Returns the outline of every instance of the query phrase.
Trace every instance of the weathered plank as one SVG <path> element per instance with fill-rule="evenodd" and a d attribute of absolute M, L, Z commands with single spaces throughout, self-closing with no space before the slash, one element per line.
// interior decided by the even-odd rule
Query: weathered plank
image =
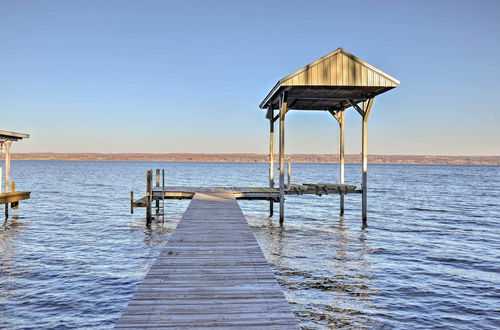
<path fill-rule="evenodd" d="M 252 233 L 236 200 L 234 193 L 215 188 L 210 193 L 206 187 L 203 193 L 196 193 L 169 241 L 137 290 L 115 327 L 120 328 L 190 328 L 194 327 L 213 328 L 221 327 L 242 328 L 252 328 L 295 329 L 300 328 L 285 297 Z M 199 191 L 201 187 L 192 187 L 193 192 Z"/>
<path fill-rule="evenodd" d="M 10 203 L 17 202 L 21 200 L 29 199 L 30 197 L 31 192 L 19 191 L 12 191 L 14 192 L 0 193 L 0 204 Z"/>

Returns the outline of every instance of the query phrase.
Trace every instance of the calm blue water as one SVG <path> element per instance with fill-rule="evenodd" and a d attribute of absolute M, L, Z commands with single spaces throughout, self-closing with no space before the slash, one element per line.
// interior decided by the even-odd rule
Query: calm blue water
<path fill-rule="evenodd" d="M 338 196 L 308 197 L 288 197 L 285 228 L 278 227 L 276 218 L 267 218 L 268 203 L 264 201 L 239 202 L 294 311 L 304 328 L 411 328 L 492 329 L 500 326 L 500 166 L 481 166 L 369 165 L 369 228 L 361 228 L 359 195 L 347 195 L 345 217 L 338 217 Z M 189 201 L 171 201 L 167 203 L 167 218 L 165 225 L 155 224 L 149 229 L 144 226 L 144 211 L 140 209 L 133 215 L 129 214 L 129 191 L 134 190 L 141 197 L 145 184 L 145 170 L 164 167 L 169 185 L 219 185 L 238 186 L 267 184 L 267 164 L 201 163 L 13 161 L 13 177 L 19 190 L 32 190 L 32 199 L 22 203 L 11 219 L 0 227 L 0 328 L 111 328 L 160 251 Z M 337 165 L 319 164 L 294 164 L 292 178 L 295 183 L 337 181 Z M 359 166 L 349 165 L 346 170 L 346 182 L 360 185 Z"/>

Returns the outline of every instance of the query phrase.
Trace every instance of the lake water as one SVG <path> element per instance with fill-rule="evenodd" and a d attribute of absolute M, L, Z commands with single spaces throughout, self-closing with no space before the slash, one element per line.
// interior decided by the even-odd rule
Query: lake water
<path fill-rule="evenodd" d="M 500 166 L 369 165 L 369 226 L 362 229 L 360 217 L 360 195 L 346 196 L 346 215 L 338 217 L 338 196 L 304 196 L 287 198 L 285 227 L 279 228 L 277 218 L 268 218 L 268 201 L 240 201 L 241 206 L 296 315 L 304 328 L 410 328 L 491 329 L 500 327 Z M 175 227 L 189 201 L 166 201 L 166 223 L 145 227 L 144 209 L 136 209 L 136 214 L 130 215 L 129 192 L 142 196 L 145 188 L 145 170 L 165 168 L 167 185 L 267 186 L 267 164 L 126 162 L 13 161 L 12 175 L 18 190 L 32 190 L 32 200 L 21 202 L 21 210 L 11 212 L 12 217 L 0 227 L 0 328 L 82 328 L 103 329 L 112 327 Z M 293 183 L 314 182 L 336 182 L 338 167 L 333 164 L 294 164 L 292 178 Z M 346 182 L 360 185 L 360 167 L 355 165 L 346 165 Z"/>

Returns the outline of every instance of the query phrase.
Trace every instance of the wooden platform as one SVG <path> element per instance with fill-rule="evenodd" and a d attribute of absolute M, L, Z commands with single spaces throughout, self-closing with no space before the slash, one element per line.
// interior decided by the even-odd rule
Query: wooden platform
<path fill-rule="evenodd" d="M 161 187 L 156 187 L 152 188 L 152 200 L 160 200 L 163 193 L 165 199 L 192 199 L 195 193 L 231 192 L 236 199 L 251 200 L 272 200 L 279 203 L 279 189 L 266 187 L 215 187 L 193 186 L 189 187 L 175 186 L 165 187 L 164 193 Z M 361 193 L 363 190 L 357 190 L 354 185 L 327 183 L 318 183 L 316 184 L 308 183 L 302 184 L 293 184 L 284 190 L 286 195 L 319 195 Z M 131 201 L 131 207 L 146 207 L 147 203 L 146 196 L 135 200 Z"/>
<path fill-rule="evenodd" d="M 300 329 L 284 295 L 250 229 L 233 193 L 229 191 L 220 191 L 216 188 L 211 188 L 212 192 L 195 192 L 191 202 L 167 244 L 139 287 L 116 325 L 116 328 L 192 328 L 196 327 L 211 328 L 219 327 L 252 329 L 250 328 Z"/>
<path fill-rule="evenodd" d="M 31 192 L 21 191 L 12 191 L 14 192 L 0 193 L 0 204 L 13 203 L 18 202 L 22 200 L 29 199 L 30 197 Z"/>

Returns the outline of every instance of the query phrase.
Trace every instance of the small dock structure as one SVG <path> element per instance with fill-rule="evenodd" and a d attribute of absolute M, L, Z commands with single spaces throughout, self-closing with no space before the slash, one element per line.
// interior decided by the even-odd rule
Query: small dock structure
<path fill-rule="evenodd" d="M 10 174 L 11 164 L 11 154 L 10 154 L 12 143 L 24 139 L 29 138 L 29 134 L 11 132 L 0 130 L 0 148 L 5 157 L 5 180 L 2 173 L 2 169 L 0 166 L 0 204 L 5 204 L 5 218 L 9 218 L 9 204 L 12 209 L 16 209 L 19 208 L 19 201 L 29 199 L 31 193 L 27 191 L 16 191 L 15 182 L 11 180 Z M 5 186 L 3 190 L 2 181 L 4 178 Z"/>
<path fill-rule="evenodd" d="M 336 194 L 340 196 L 340 216 L 344 215 L 345 209 L 344 196 L 352 193 L 361 194 L 361 215 L 363 227 L 367 225 L 368 165 L 368 121 L 374 102 L 375 97 L 399 86 L 399 81 L 343 49 L 339 48 L 279 80 L 260 104 L 259 107 L 266 110 L 266 117 L 269 121 L 269 180 L 268 187 L 225 187 L 225 191 L 232 191 L 236 199 L 260 200 L 264 199 L 269 201 L 269 215 L 274 216 L 274 203 L 279 203 L 279 223 L 283 224 L 285 217 L 285 196 L 309 194 L 321 195 Z M 339 124 L 339 182 L 291 184 L 291 164 L 285 165 L 286 158 L 285 149 L 285 119 L 290 110 L 325 111 L 332 115 Z M 362 142 L 361 159 L 361 187 L 345 183 L 345 111 L 351 108 L 355 110 L 362 118 L 361 133 Z M 156 187 L 152 187 L 152 173 L 148 172 L 146 196 L 135 201 L 131 191 L 131 213 L 137 207 L 145 207 L 148 223 L 153 217 L 151 211 L 153 202 L 156 203 L 156 216 L 162 212 L 159 205 L 164 205 L 165 199 L 179 199 L 192 198 L 195 192 L 205 192 L 209 188 L 197 187 L 167 187 L 159 185 L 159 170 L 156 172 Z M 279 142 L 278 161 L 279 183 L 275 188 L 275 122 L 279 120 Z M 285 184 L 285 169 L 289 181 Z"/>
<path fill-rule="evenodd" d="M 133 215 L 135 208 L 146 208 L 146 221 L 149 225 L 155 218 L 164 220 L 164 210 L 165 200 L 173 200 L 192 199 L 196 193 L 211 193 L 215 191 L 222 191 L 229 192 L 238 200 L 266 200 L 272 203 L 279 203 L 280 199 L 280 192 L 278 188 L 270 187 L 231 187 L 175 186 L 165 186 L 164 172 L 157 169 L 155 179 L 156 185 L 153 186 L 153 170 L 146 171 L 146 195 L 138 199 L 134 199 L 134 192 L 130 191 L 130 210 Z M 334 195 L 356 193 L 362 193 L 353 185 L 330 183 L 314 183 L 292 184 L 288 174 L 288 182 L 284 190 L 285 195 L 293 196 L 308 195 Z M 164 185 L 159 185 L 161 180 Z"/>
<path fill-rule="evenodd" d="M 344 161 L 345 139 L 344 135 L 345 111 L 349 108 L 355 109 L 360 115 L 362 119 L 362 179 L 361 189 L 357 190 L 362 194 L 362 220 L 364 227 L 367 223 L 367 200 L 368 142 L 368 119 L 376 96 L 399 86 L 399 81 L 341 48 L 334 51 L 279 80 L 260 104 L 260 108 L 267 110 L 266 116 L 270 124 L 269 163 L 269 186 L 274 188 L 274 162 L 275 122 L 279 120 L 279 183 L 280 223 L 284 222 L 286 189 L 285 185 L 285 117 L 290 110 L 320 111 L 327 111 L 338 121 L 340 130 L 339 146 L 340 184 L 344 184 Z M 339 192 L 340 198 L 340 215 L 344 215 L 344 192 Z M 270 214 L 272 214 L 273 203 L 270 203 Z"/>
<path fill-rule="evenodd" d="M 116 329 L 129 328 L 137 329 L 152 328 L 211 328 L 272 329 L 299 329 L 298 323 L 251 230 L 236 200 L 234 192 L 212 187 L 203 192 L 192 192 L 192 199 L 170 239 L 138 288 L 116 325 Z"/>

